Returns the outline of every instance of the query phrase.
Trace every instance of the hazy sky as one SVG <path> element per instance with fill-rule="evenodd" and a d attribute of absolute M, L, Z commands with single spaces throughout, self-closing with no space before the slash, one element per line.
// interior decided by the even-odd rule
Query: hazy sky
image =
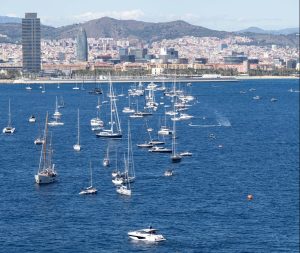
<path fill-rule="evenodd" d="M 121 19 L 131 19 L 156 22 L 169 21 L 181 19 L 193 24 L 200 25 L 212 29 L 232 31 L 246 28 L 250 26 L 257 26 L 266 29 L 278 29 L 299 26 L 299 0 L 0 0 L 0 15 L 23 17 L 25 12 L 37 12 L 43 23 L 48 25 L 59 26 L 81 22 L 105 16 Z"/>

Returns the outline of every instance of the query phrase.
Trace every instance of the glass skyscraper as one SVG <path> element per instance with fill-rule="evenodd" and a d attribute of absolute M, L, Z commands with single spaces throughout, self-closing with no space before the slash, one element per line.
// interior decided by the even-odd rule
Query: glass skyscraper
<path fill-rule="evenodd" d="M 23 65 L 23 72 L 36 73 L 40 72 L 41 68 L 41 35 L 40 20 L 37 16 L 37 13 L 25 13 L 25 18 L 22 19 L 22 43 Z"/>
<path fill-rule="evenodd" d="M 79 32 L 78 32 L 76 40 L 77 44 L 76 53 L 77 51 L 77 57 L 76 57 L 78 61 L 88 61 L 88 47 L 86 31 L 82 28 L 80 28 Z"/>

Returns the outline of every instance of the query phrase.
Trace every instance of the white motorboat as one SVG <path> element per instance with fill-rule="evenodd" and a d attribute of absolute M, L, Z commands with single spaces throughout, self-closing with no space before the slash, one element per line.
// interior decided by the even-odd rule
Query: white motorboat
<path fill-rule="evenodd" d="M 167 148 L 158 146 L 153 146 L 152 148 L 148 150 L 149 152 L 164 153 L 172 153 L 172 149 Z"/>
<path fill-rule="evenodd" d="M 92 127 L 97 127 L 102 128 L 104 125 L 103 121 L 98 117 L 94 118 L 93 117 L 90 121 L 91 128 Z"/>
<path fill-rule="evenodd" d="M 97 193 L 97 189 L 94 187 L 93 186 L 92 174 L 92 170 L 91 161 L 90 163 L 90 171 L 91 181 L 90 186 L 87 187 L 79 192 L 80 195 L 84 195 L 95 194 Z"/>
<path fill-rule="evenodd" d="M 171 131 L 168 127 L 164 126 L 161 126 L 160 130 L 158 132 L 159 135 L 172 135 L 172 129 Z"/>
<path fill-rule="evenodd" d="M 27 85 L 25 88 L 26 90 L 31 91 L 32 89 L 33 88 L 29 86 L 31 85 Z"/>
<path fill-rule="evenodd" d="M 164 172 L 164 176 L 173 176 L 173 170 L 169 169 Z"/>
<path fill-rule="evenodd" d="M 10 100 L 9 98 L 9 103 L 8 118 L 8 122 L 7 127 L 3 128 L 3 133 L 8 134 L 13 134 L 15 132 L 15 128 L 12 126 L 11 121 L 11 115 L 10 104 Z"/>
<path fill-rule="evenodd" d="M 180 120 L 188 120 L 194 117 L 194 116 L 186 114 L 187 113 L 180 113 Z"/>
<path fill-rule="evenodd" d="M 270 100 L 271 102 L 275 102 L 279 99 L 273 98 L 271 98 Z"/>
<path fill-rule="evenodd" d="M 71 88 L 74 90 L 79 90 L 79 88 L 77 84 L 77 82 L 75 86 L 76 87 Z"/>
<path fill-rule="evenodd" d="M 178 155 L 183 156 L 192 156 L 192 153 L 187 151 L 183 152 L 182 152 Z"/>
<path fill-rule="evenodd" d="M 153 139 L 152 138 L 150 142 L 149 140 L 149 144 L 154 145 L 162 145 L 166 143 L 163 141 Z"/>
<path fill-rule="evenodd" d="M 146 143 L 138 144 L 137 143 L 137 147 L 144 148 L 152 148 L 153 146 L 153 144 L 149 144 L 148 142 L 144 142 Z"/>
<path fill-rule="evenodd" d="M 159 242 L 167 240 L 161 234 L 157 234 L 157 230 L 152 228 L 151 225 L 149 228 L 145 229 L 138 230 L 136 231 L 132 231 L 128 232 L 128 235 L 131 239 L 139 241 L 154 242 Z"/>
<path fill-rule="evenodd" d="M 78 116 L 77 114 L 78 118 L 78 122 L 77 131 L 78 129 L 77 136 L 77 142 L 74 146 L 73 144 L 73 148 L 75 151 L 79 151 L 81 150 L 80 139 L 80 130 L 79 115 L 79 108 L 78 111 Z"/>
<path fill-rule="evenodd" d="M 252 97 L 254 98 L 252 99 L 257 100 L 261 99 L 261 97 L 257 95 L 257 96 Z"/>
<path fill-rule="evenodd" d="M 36 121 L 36 119 L 34 115 L 32 115 L 30 116 L 28 121 L 31 123 L 35 123 Z"/>
<path fill-rule="evenodd" d="M 35 180 L 37 184 L 47 184 L 55 182 L 57 177 L 57 173 L 55 169 L 55 165 L 53 163 L 52 156 L 53 152 L 52 147 L 52 142 L 51 138 L 49 143 L 48 140 L 48 112 L 46 116 L 44 135 L 43 140 L 43 146 L 41 150 L 39 168 L 37 173 L 35 176 Z"/>
<path fill-rule="evenodd" d="M 122 111 L 124 113 L 134 113 L 135 111 L 135 110 L 129 107 L 124 107 Z"/>
<path fill-rule="evenodd" d="M 40 145 L 44 144 L 44 139 L 39 137 L 35 139 L 34 142 L 35 145 Z"/>

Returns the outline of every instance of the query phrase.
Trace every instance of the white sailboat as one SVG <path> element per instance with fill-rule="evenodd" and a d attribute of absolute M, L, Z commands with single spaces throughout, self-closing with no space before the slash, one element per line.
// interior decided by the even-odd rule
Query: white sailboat
<path fill-rule="evenodd" d="M 124 156 L 125 172 L 123 178 L 124 178 L 123 182 L 124 181 L 121 185 L 118 185 L 116 189 L 117 193 L 118 193 L 122 195 L 131 196 L 131 192 L 130 181 L 128 177 L 128 162 L 126 161 L 125 154 Z"/>
<path fill-rule="evenodd" d="M 116 104 L 116 99 L 112 99 L 115 97 L 113 91 L 111 78 L 109 75 L 109 81 L 110 93 L 109 91 L 110 97 L 109 95 L 110 99 L 110 129 L 105 129 L 96 134 L 97 137 L 101 137 L 118 139 L 122 138 L 122 134 L 118 112 Z"/>
<path fill-rule="evenodd" d="M 128 103 L 129 103 L 128 107 L 124 107 L 122 111 L 124 113 L 134 113 L 135 111 L 132 107 L 131 109 L 131 104 L 130 99 L 131 95 L 129 93 L 128 98 Z"/>
<path fill-rule="evenodd" d="M 38 127 L 39 133 L 38 137 L 34 140 L 34 144 L 36 145 L 40 145 L 44 143 L 44 139 L 41 132 L 40 126 L 40 122 L 38 122 Z"/>
<path fill-rule="evenodd" d="M 78 116 L 77 114 L 78 118 L 78 124 L 77 129 L 78 127 L 77 138 L 77 142 L 74 146 L 73 144 L 73 148 L 75 151 L 79 151 L 81 150 L 80 139 L 80 128 L 79 113 L 79 107 L 78 110 Z"/>
<path fill-rule="evenodd" d="M 91 161 L 90 163 L 90 170 L 91 182 L 90 186 L 87 187 L 79 192 L 80 196 L 81 195 L 96 194 L 97 193 L 97 189 L 94 187 L 93 186 L 92 174 L 92 170 Z"/>
<path fill-rule="evenodd" d="M 54 116 L 52 117 L 56 119 L 61 117 L 62 115 L 61 111 L 60 113 L 58 109 L 59 108 L 58 105 L 58 100 L 56 95 L 55 111 L 53 115 Z"/>
<path fill-rule="evenodd" d="M 127 159 L 126 159 L 124 154 L 124 163 L 125 169 L 124 174 L 123 174 L 119 177 L 114 178 L 118 180 L 122 179 L 122 184 L 118 186 L 117 187 L 116 191 L 120 194 L 130 196 L 131 194 L 131 192 L 130 183 L 134 181 L 135 179 L 135 173 L 133 156 L 131 136 L 130 125 L 128 121 L 128 142 Z"/>
<path fill-rule="evenodd" d="M 176 151 L 176 121 L 173 121 L 173 126 L 172 143 L 172 150 L 171 161 L 174 163 L 180 162 L 182 157 L 180 156 L 182 155 L 177 154 Z"/>
<path fill-rule="evenodd" d="M 42 91 L 42 93 L 45 93 L 46 92 L 45 85 L 46 84 L 43 84 Z"/>
<path fill-rule="evenodd" d="M 74 90 L 79 90 L 79 88 L 77 84 L 77 81 L 75 87 L 71 88 Z"/>
<path fill-rule="evenodd" d="M 58 108 L 64 108 L 65 106 L 64 100 L 62 96 L 61 95 L 60 100 L 58 106 Z"/>
<path fill-rule="evenodd" d="M 110 166 L 109 151 L 109 146 L 107 146 L 106 155 L 103 160 L 103 166 L 106 167 Z"/>
<path fill-rule="evenodd" d="M 104 123 L 100 118 L 99 116 L 100 112 L 101 105 L 100 103 L 100 99 L 98 96 L 98 103 L 96 107 L 97 109 L 97 113 L 96 117 L 91 119 L 90 122 L 90 124 L 93 132 L 94 131 L 101 130 L 104 125 Z"/>
<path fill-rule="evenodd" d="M 10 100 L 9 98 L 9 103 L 8 118 L 8 123 L 7 127 L 3 128 L 3 133 L 8 134 L 13 134 L 15 130 L 16 129 L 12 126 L 11 121 L 11 113 L 10 104 Z"/>
<path fill-rule="evenodd" d="M 52 147 L 52 141 L 51 139 L 49 143 L 48 140 L 48 112 L 46 115 L 44 134 L 43 141 L 44 139 L 43 145 L 41 151 L 39 167 L 37 174 L 35 176 L 35 180 L 37 184 L 47 184 L 55 182 L 57 177 L 57 173 L 55 169 L 55 165 L 53 164 L 52 157 L 52 152 L 53 154 Z"/>

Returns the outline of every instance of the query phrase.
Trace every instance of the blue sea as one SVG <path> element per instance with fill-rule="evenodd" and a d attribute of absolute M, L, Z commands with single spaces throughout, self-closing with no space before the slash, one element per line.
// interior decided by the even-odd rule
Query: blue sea
<path fill-rule="evenodd" d="M 189 151 L 194 154 L 190 157 L 184 157 L 179 164 L 171 164 L 170 154 L 154 154 L 135 145 L 148 140 L 145 119 L 130 119 L 136 176 L 136 180 L 132 185 L 132 197 L 118 195 L 111 181 L 111 172 L 117 167 L 122 170 L 123 153 L 127 151 L 127 136 L 128 114 L 122 113 L 123 106 L 128 106 L 127 96 L 118 96 L 117 105 L 124 135 L 122 140 L 110 140 L 97 138 L 90 128 L 89 121 L 95 116 L 98 96 L 87 93 L 94 88 L 94 84 L 85 84 L 85 91 L 72 89 L 73 84 L 46 85 L 46 93 L 41 93 L 40 85 L 32 85 L 32 91 L 25 90 L 25 85 L 0 85 L 0 130 L 8 124 L 8 98 L 11 100 L 12 125 L 17 128 L 14 135 L 0 135 L 0 252 L 73 252 L 230 252 L 299 252 L 299 94 L 288 89 L 299 90 L 299 80 L 247 80 L 236 82 L 213 82 L 195 83 L 189 88 L 183 83 L 179 84 L 186 92 L 196 97 L 187 113 L 195 116 L 192 120 L 176 122 L 178 151 Z M 65 108 L 61 109 L 64 126 L 52 127 L 53 158 L 58 174 L 58 181 L 54 184 L 38 186 L 33 180 L 38 168 L 41 146 L 35 146 L 33 142 L 44 125 L 46 113 L 54 114 L 56 96 L 64 98 Z M 159 244 L 135 243 L 128 238 L 127 232 L 150 226 L 158 229 L 167 240 Z M 156 102 L 162 102 L 155 114 L 146 118 L 148 127 L 154 128 L 152 134 L 154 138 L 164 118 L 165 105 L 172 105 L 171 99 L 156 91 Z M 78 194 L 82 188 L 89 185 L 89 164 L 91 160 L 94 184 L 98 191 L 98 195 L 82 196 Z M 73 149 L 77 134 L 77 108 L 80 108 L 80 127 L 82 151 L 77 153 Z M 108 126 L 109 119 L 109 104 L 103 102 L 100 116 Z M 128 90 L 130 84 L 113 84 L 116 95 Z M 111 167 L 102 167 L 102 161 L 109 144 Z M 107 101 L 108 85 L 103 83 L 104 94 L 100 96 L 101 102 Z M 175 171 L 173 177 L 164 177 L 164 171 L 171 168 Z M 37 118 L 37 124 L 28 123 L 28 118 L 33 113 Z M 130 100 L 143 108 L 144 98 Z M 166 146 L 171 147 L 171 139 L 166 137 Z M 250 194 L 254 197 L 250 202 L 246 197 Z M 167 124 L 173 126 L 168 115 Z M 279 99 L 275 102 L 269 101 L 273 97 Z M 253 99 L 257 94 L 261 100 Z M 209 138 L 212 133 L 216 138 Z"/>

